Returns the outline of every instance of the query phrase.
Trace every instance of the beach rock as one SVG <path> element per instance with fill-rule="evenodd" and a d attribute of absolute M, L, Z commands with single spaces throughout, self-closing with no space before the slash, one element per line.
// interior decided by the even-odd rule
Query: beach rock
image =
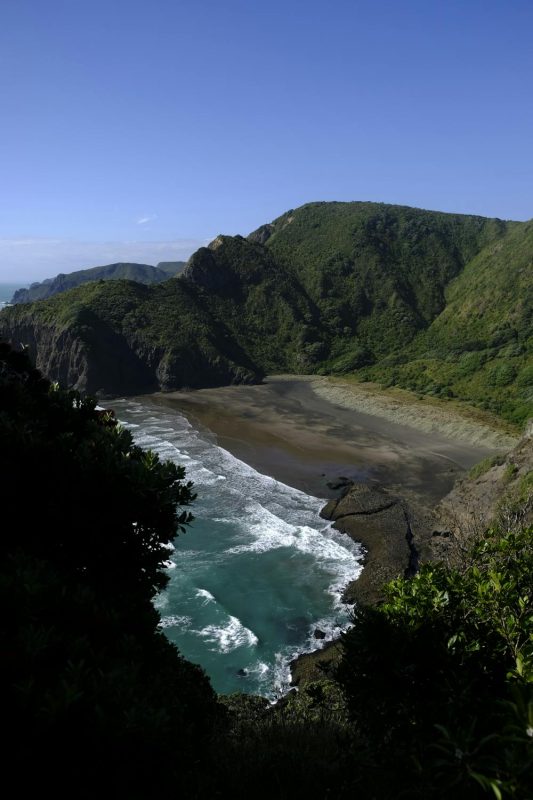
<path fill-rule="evenodd" d="M 343 594 L 343 601 L 349 604 L 362 604 L 373 605 L 384 601 L 383 588 L 386 583 L 399 576 L 413 575 L 417 571 L 419 561 L 428 557 L 428 540 L 433 529 L 430 510 L 416 503 L 414 499 L 405 500 L 382 488 L 354 482 L 341 497 L 327 503 L 320 513 L 322 517 L 333 521 L 335 529 L 347 534 L 364 548 L 364 568 L 359 577 L 348 585 Z M 338 640 L 325 644 L 324 648 L 298 657 L 290 665 L 293 684 L 303 686 L 310 682 L 333 676 L 342 653 L 342 642 Z"/>
<path fill-rule="evenodd" d="M 326 638 L 326 633 L 317 627 L 314 632 L 314 638 L 318 640 L 322 640 Z"/>
<path fill-rule="evenodd" d="M 310 653 L 306 653 L 299 656 L 290 663 L 291 676 L 292 682 L 295 687 L 302 687 L 312 682 L 327 679 L 332 679 L 342 656 L 342 643 L 338 640 L 326 643 L 323 648 Z"/>
<path fill-rule="evenodd" d="M 333 521 L 336 529 L 350 536 L 353 540 L 362 544 L 365 551 L 364 561 L 365 567 L 359 578 L 349 584 L 344 593 L 343 600 L 349 603 L 359 602 L 371 604 L 381 601 L 384 584 L 401 575 L 410 575 L 416 572 L 421 556 L 426 557 L 428 548 L 426 541 L 430 536 L 431 524 L 428 520 L 430 515 L 429 511 L 393 494 L 382 487 L 360 483 L 353 483 L 342 496 L 327 503 L 320 513 L 323 518 Z"/>
<path fill-rule="evenodd" d="M 332 500 L 320 511 L 320 515 L 324 518 L 330 520 L 337 520 L 341 517 L 359 514 L 372 514 L 386 509 L 398 502 L 397 498 L 392 497 L 379 487 L 369 486 L 365 484 L 350 482 L 350 488 L 338 499 Z"/>

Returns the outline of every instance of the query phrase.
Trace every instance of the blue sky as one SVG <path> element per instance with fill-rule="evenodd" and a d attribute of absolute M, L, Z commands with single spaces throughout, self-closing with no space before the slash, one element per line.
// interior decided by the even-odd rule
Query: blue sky
<path fill-rule="evenodd" d="M 375 200 L 443 210 L 519 219 L 533 218 L 533 4 L 528 0 L 424 0 L 350 0 L 268 0 L 35 0 L 2 0 L 0 7 L 0 281 L 25 281 L 118 259 L 149 262 L 184 257 L 219 233 L 244 234 L 288 209 L 313 200 Z"/>

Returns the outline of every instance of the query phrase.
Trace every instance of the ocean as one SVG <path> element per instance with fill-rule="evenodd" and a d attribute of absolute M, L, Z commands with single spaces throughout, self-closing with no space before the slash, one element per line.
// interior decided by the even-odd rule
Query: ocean
<path fill-rule="evenodd" d="M 20 288 L 26 288 L 28 284 L 4 284 L 0 283 L 0 310 L 5 307 L 5 305 L 9 303 L 15 291 Z"/>
<path fill-rule="evenodd" d="M 217 445 L 214 435 L 197 429 L 185 416 L 144 399 L 118 399 L 109 404 L 139 445 L 186 467 L 186 480 L 192 480 L 198 496 L 191 509 L 196 517 L 191 527 L 177 538 L 167 564 L 170 580 L 167 589 L 154 601 L 161 614 L 161 627 L 185 658 L 204 667 L 217 693 L 243 692 L 260 694 L 273 699 L 285 692 L 290 686 L 289 662 L 298 654 L 316 649 L 320 644 L 313 634 L 318 629 L 326 634 L 324 642 L 336 637 L 349 623 L 349 609 L 341 601 L 342 588 L 361 573 L 362 549 L 319 517 L 319 511 L 326 501 L 306 494 L 258 472 Z"/>

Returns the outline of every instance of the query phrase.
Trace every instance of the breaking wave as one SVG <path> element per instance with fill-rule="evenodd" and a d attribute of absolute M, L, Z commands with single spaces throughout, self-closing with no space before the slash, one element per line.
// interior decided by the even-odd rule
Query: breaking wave
<path fill-rule="evenodd" d="M 314 650 L 336 637 L 349 623 L 349 610 L 341 601 L 343 588 L 361 572 L 362 548 L 335 530 L 318 515 L 324 502 L 258 472 L 217 445 L 212 433 L 196 429 L 182 414 L 149 401 L 116 400 L 112 405 L 123 424 L 130 429 L 137 444 L 185 467 L 187 480 L 192 480 L 198 496 L 192 509 L 196 520 L 186 534 L 176 538 L 169 562 L 169 587 L 154 602 L 163 615 L 161 626 L 187 659 L 204 666 L 218 692 L 247 691 L 275 697 L 290 684 L 290 661 L 300 653 Z"/>

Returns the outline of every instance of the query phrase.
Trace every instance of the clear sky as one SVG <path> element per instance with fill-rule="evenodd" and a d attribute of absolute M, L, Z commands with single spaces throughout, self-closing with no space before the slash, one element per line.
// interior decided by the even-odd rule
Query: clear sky
<path fill-rule="evenodd" d="M 184 257 L 219 233 L 244 234 L 289 209 L 312 200 L 374 200 L 442 210 L 519 219 L 533 218 L 533 2 L 526 0 L 167 0 L 0 0 L 0 282 L 26 281 L 115 260 L 156 261 Z"/>

